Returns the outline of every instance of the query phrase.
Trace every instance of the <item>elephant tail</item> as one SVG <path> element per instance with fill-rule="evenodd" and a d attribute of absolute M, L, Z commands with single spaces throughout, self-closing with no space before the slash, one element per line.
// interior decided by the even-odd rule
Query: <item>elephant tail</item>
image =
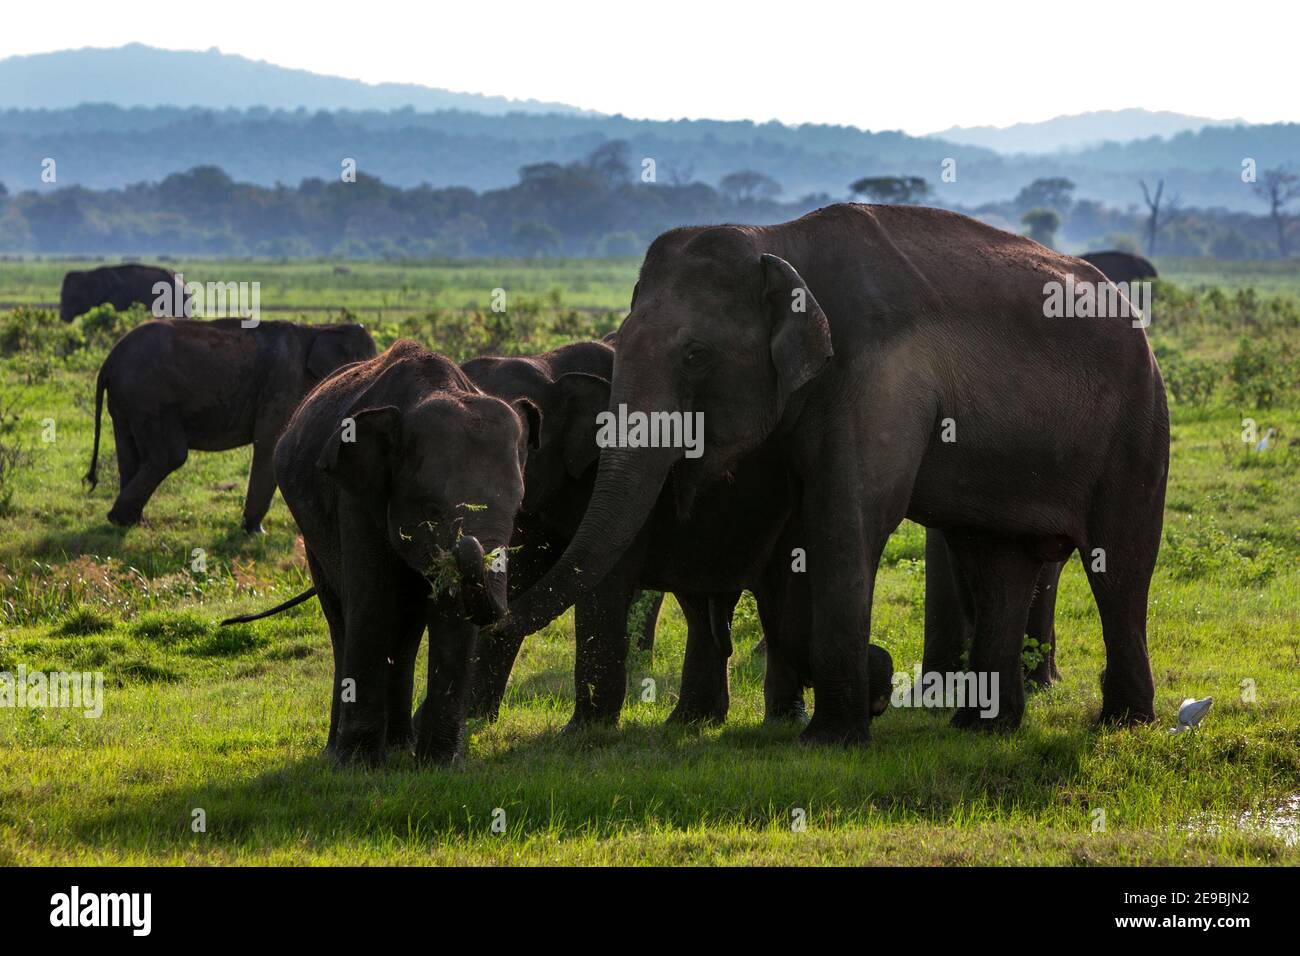
<path fill-rule="evenodd" d="M 275 607 L 261 612 L 229 618 L 221 621 L 219 626 L 224 626 L 242 623 L 246 623 L 272 616 L 300 604 L 316 595 L 318 589 L 314 586 L 307 590 Z"/>
<path fill-rule="evenodd" d="M 83 479 L 89 486 L 89 491 L 93 491 L 97 485 L 97 467 L 101 433 L 101 423 L 104 394 L 107 388 L 108 378 L 108 361 L 101 366 L 98 374 L 96 388 L 95 423 L 92 457 L 88 471 Z"/>

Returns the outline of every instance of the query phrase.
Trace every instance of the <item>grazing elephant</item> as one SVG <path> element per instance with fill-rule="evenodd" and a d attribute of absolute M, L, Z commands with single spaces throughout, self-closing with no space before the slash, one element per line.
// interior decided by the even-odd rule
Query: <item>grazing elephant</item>
<path fill-rule="evenodd" d="M 1158 274 L 1153 264 L 1143 256 L 1121 251 L 1112 250 L 1085 253 L 1081 258 L 1094 266 L 1112 282 L 1117 284 L 1157 278 Z"/>
<path fill-rule="evenodd" d="M 122 311 L 137 303 L 150 306 L 159 298 L 155 287 L 158 283 L 175 284 L 176 274 L 168 269 L 137 264 L 125 264 L 116 266 L 106 266 L 87 271 L 71 271 L 66 273 L 61 287 L 60 314 L 62 321 L 69 322 L 100 304 L 110 304 L 117 310 Z M 187 295 L 184 299 L 184 315 L 192 314 L 190 299 Z"/>
<path fill-rule="evenodd" d="M 510 595 L 516 596 L 541 579 L 567 547 L 587 508 L 594 482 L 599 449 L 596 441 L 597 415 L 607 409 L 614 351 L 604 342 L 580 342 L 534 357 L 479 357 L 463 363 L 462 369 L 483 391 L 508 401 L 526 398 L 538 405 L 548 425 L 539 446 L 528 453 L 525 477 L 525 495 L 511 541 Z M 593 721 L 615 721 L 626 693 L 629 609 L 639 595 L 640 570 L 630 563 L 626 574 L 613 576 L 578 599 L 575 614 L 575 708 L 568 730 Z M 495 720 L 523 635 L 481 642 L 470 708 L 472 714 Z M 679 601 L 690 608 L 696 641 L 710 642 L 713 634 L 707 595 L 678 594 Z M 646 619 L 637 625 L 641 642 L 652 635 L 661 595 L 648 601 Z M 695 580 L 678 575 L 671 580 L 693 587 Z"/>
<path fill-rule="evenodd" d="M 414 662 L 426 625 L 429 631 L 429 684 L 416 740 L 416 756 L 445 763 L 461 752 L 478 625 L 490 624 L 505 614 L 507 579 L 504 556 L 524 493 L 523 471 L 529 448 L 538 447 L 542 433 L 542 412 L 525 397 L 510 403 L 482 392 L 454 363 L 409 341 L 400 341 L 379 356 L 344 369 L 315 389 L 295 412 L 275 450 L 275 477 L 302 534 L 315 591 L 329 626 L 335 662 L 328 750 L 341 762 L 382 763 L 387 746 L 408 746 L 415 735 L 411 720 Z"/>
<path fill-rule="evenodd" d="M 375 356 L 375 343 L 362 326 L 349 324 L 312 326 L 269 320 L 244 329 L 238 319 L 149 321 L 131 330 L 114 346 L 99 371 L 96 392 L 94 450 L 85 480 L 95 488 L 103 404 L 106 391 L 113 427 L 120 480 L 118 496 L 107 517 L 115 524 L 127 526 L 140 522 L 144 506 L 165 477 L 185 463 L 189 450 L 222 451 L 252 443 L 254 447 L 242 524 L 249 533 L 258 533 L 275 491 L 272 458 L 276 441 L 298 404 L 311 388 L 343 365 Z"/>
<path fill-rule="evenodd" d="M 809 663 L 817 707 L 802 736 L 807 742 L 867 742 L 871 710 L 867 641 L 875 574 L 886 539 L 904 517 L 943 531 L 973 595 L 976 623 L 969 668 L 998 679 L 997 713 L 988 721 L 969 703 L 954 714 L 955 725 L 1016 727 L 1025 710 L 1021 655 L 1030 598 L 1044 561 L 1062 561 L 1074 548 L 1106 556 L 1085 566 L 1102 621 L 1107 660 L 1103 686 L 1103 721 L 1153 720 L 1154 688 L 1146 644 L 1147 595 L 1160 541 L 1170 443 L 1164 384 L 1140 323 L 1128 316 L 1069 320 L 1047 317 L 1046 290 L 1074 280 L 1106 281 L 1095 267 L 955 213 L 911 206 L 836 204 L 779 225 L 693 227 L 673 230 L 654 240 L 643 263 L 630 312 L 619 330 L 610 406 L 648 426 L 619 433 L 618 447 L 603 448 L 589 509 L 564 555 L 546 577 L 511 606 L 514 630 L 548 619 L 617 568 L 668 491 L 677 516 L 705 517 L 714 502 L 726 508 L 742 472 L 754 464 L 792 476 L 807 562 Z M 704 447 L 698 458 L 646 432 L 673 413 L 703 415 Z M 764 523 L 780 495 L 756 503 L 750 524 Z"/>

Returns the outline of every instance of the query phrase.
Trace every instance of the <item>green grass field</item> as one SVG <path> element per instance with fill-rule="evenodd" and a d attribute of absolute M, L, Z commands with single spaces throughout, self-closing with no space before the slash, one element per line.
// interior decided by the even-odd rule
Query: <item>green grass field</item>
<path fill-rule="evenodd" d="M 1264 267 L 1257 277 L 1237 264 L 1200 263 L 1168 274 L 1205 277 L 1161 288 L 1150 335 L 1177 396 L 1164 546 L 1152 593 L 1149 633 L 1160 723 L 1143 729 L 1097 729 L 1103 651 L 1099 621 L 1076 557 L 1063 575 L 1057 618 L 1062 684 L 1032 696 L 1023 728 L 1004 738 L 950 730 L 945 712 L 894 709 L 875 722 L 869 750 L 810 750 L 795 743 L 796 729 L 761 724 L 763 660 L 750 652 L 760 636 L 748 598 L 738 613 L 730 718 L 724 727 L 669 731 L 662 724 L 674 704 L 686 628 L 674 603 L 666 602 L 654 655 L 635 654 L 622 726 L 562 738 L 572 692 L 572 623 L 567 617 L 526 641 L 499 723 L 472 722 L 468 757 L 454 769 L 425 769 L 397 756 L 384 771 L 336 770 L 318 756 L 327 732 L 331 656 L 324 622 L 314 601 L 270 621 L 219 631 L 221 616 L 268 606 L 300 590 L 308 579 L 294 526 L 278 497 L 259 539 L 237 530 L 250 450 L 192 456 L 147 506 L 147 525 L 124 532 L 105 522 L 117 486 L 109 432 L 100 488 L 88 496 L 80 484 L 91 450 L 94 369 L 131 316 L 101 316 L 70 329 L 31 309 L 0 313 L 0 671 L 103 671 L 104 714 L 96 720 L 67 709 L 0 707 L 0 864 L 290 863 L 1045 864 L 1300 863 L 1300 279 Z M 247 281 L 263 281 L 263 305 L 292 304 L 314 319 L 344 308 L 368 321 L 382 342 L 407 333 L 459 356 L 486 342 L 538 347 L 610 328 L 629 298 L 635 262 L 354 264 L 341 275 L 328 263 L 247 263 Z M 876 592 L 873 635 L 908 673 L 922 655 L 923 530 L 906 523 L 890 542 Z M 64 264 L 0 262 L 0 302 L 52 302 Z M 1180 700 L 1213 695 L 1216 703 L 1198 734 L 1169 735 Z M 1243 417 L 1276 431 L 1268 451 L 1255 454 L 1242 439 Z M 487 296 L 501 286 L 520 310 L 492 319 Z M 178 264 L 196 279 L 212 264 Z"/>

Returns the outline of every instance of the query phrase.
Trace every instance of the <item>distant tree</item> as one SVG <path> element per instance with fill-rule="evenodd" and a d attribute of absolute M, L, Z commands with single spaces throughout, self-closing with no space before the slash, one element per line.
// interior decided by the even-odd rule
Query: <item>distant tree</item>
<path fill-rule="evenodd" d="M 1286 218 L 1283 213 L 1284 207 L 1293 200 L 1300 196 L 1300 176 L 1280 169 L 1265 170 L 1261 180 L 1254 185 L 1254 192 L 1269 205 L 1269 214 L 1274 223 L 1277 236 L 1278 253 L 1281 258 L 1287 258 L 1288 254 Z"/>
<path fill-rule="evenodd" d="M 673 164 L 668 167 L 667 174 L 667 180 L 669 184 L 676 186 L 683 186 L 691 183 L 694 179 L 695 168 L 694 164 L 686 163 L 682 164 Z"/>
<path fill-rule="evenodd" d="M 1053 247 L 1056 240 L 1055 234 L 1060 225 L 1061 217 L 1055 210 L 1046 208 L 1036 208 L 1028 211 L 1022 217 L 1021 222 L 1027 229 L 1027 236 L 1045 246 Z"/>
<path fill-rule="evenodd" d="M 1076 187 L 1074 182 L 1064 177 L 1037 178 L 1019 191 L 1014 201 L 1015 208 L 1025 211 L 1042 208 L 1052 209 L 1063 216 L 1067 214 L 1073 205 L 1073 193 Z"/>
<path fill-rule="evenodd" d="M 597 147 L 589 154 L 586 164 L 595 174 L 609 186 L 619 186 L 630 180 L 630 147 L 625 140 L 609 140 Z"/>
<path fill-rule="evenodd" d="M 725 197 L 734 202 L 744 202 L 757 199 L 771 199 L 781 194 L 782 188 L 776 180 L 766 174 L 752 170 L 741 170 L 725 175 L 719 182 L 719 189 Z"/>
<path fill-rule="evenodd" d="M 912 176 L 881 176 L 862 178 L 851 183 L 849 187 L 854 196 L 865 195 L 869 202 L 880 204 L 918 204 L 924 202 L 930 194 L 930 188 L 925 178 Z"/>
<path fill-rule="evenodd" d="M 1162 204 L 1164 181 L 1160 180 L 1153 196 L 1144 181 L 1139 181 L 1148 213 L 1146 230 L 1147 238 L 1147 256 L 1154 255 L 1158 236 L 1161 230 L 1171 224 L 1177 217 L 1181 202 L 1179 197 L 1175 196 Z"/>
<path fill-rule="evenodd" d="M 551 255 L 558 251 L 561 245 L 561 236 L 553 227 L 546 223 L 530 219 L 515 226 L 511 234 L 511 243 L 516 253 L 525 257 L 533 258 Z"/>

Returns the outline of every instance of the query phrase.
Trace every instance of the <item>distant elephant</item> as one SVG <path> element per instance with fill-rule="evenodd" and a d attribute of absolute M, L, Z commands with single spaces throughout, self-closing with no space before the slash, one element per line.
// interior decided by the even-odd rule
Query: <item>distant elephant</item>
<path fill-rule="evenodd" d="M 275 450 L 275 478 L 301 531 L 316 595 L 329 625 L 335 663 L 328 751 L 341 762 L 382 763 L 387 746 L 407 747 L 414 737 L 418 758 L 447 763 L 461 752 L 478 625 L 490 624 L 506 613 L 509 547 L 515 517 L 524 497 L 523 471 L 529 448 L 537 448 L 544 430 L 542 412 L 525 397 L 510 403 L 485 394 L 451 361 L 403 339 L 377 357 L 342 370 L 315 389 L 296 410 Z M 426 625 L 429 631 L 428 693 L 416 739 L 411 717 L 414 662 Z"/>
<path fill-rule="evenodd" d="M 601 452 L 595 489 L 582 524 L 554 569 L 512 605 L 508 626 L 519 631 L 553 616 L 620 566 L 651 515 L 660 516 L 666 498 L 680 520 L 716 521 L 727 508 L 746 519 L 721 528 L 704 575 L 725 576 L 722 556 L 744 549 L 743 534 L 797 517 L 805 551 L 810 632 L 808 660 L 817 706 L 802 738 L 813 743 L 866 743 L 872 706 L 868 643 L 875 576 L 886 540 L 904 517 L 943 531 L 973 596 L 976 624 L 968 669 L 998 679 L 996 716 L 968 702 L 953 717 L 955 726 L 1016 728 L 1024 712 L 1022 653 L 1028 607 L 1044 561 L 1061 561 L 1074 549 L 1103 550 L 1106 562 L 1084 564 L 1100 613 L 1106 650 L 1101 718 L 1115 723 L 1154 720 L 1154 685 L 1146 643 L 1147 596 L 1161 536 L 1169 447 L 1169 420 L 1163 381 L 1144 333 L 1127 319 L 1064 321 L 1044 317 L 1044 287 L 1067 280 L 1103 281 L 1097 268 L 956 213 L 913 206 L 836 204 L 779 225 L 687 227 L 666 232 L 653 242 L 643 262 L 630 313 L 619 328 L 610 404 L 645 421 L 679 412 L 703 416 L 703 454 L 688 457 L 679 444 L 623 440 Z M 784 496 L 771 484 L 744 506 L 737 506 L 742 473 L 789 474 L 795 493 Z"/>
<path fill-rule="evenodd" d="M 1118 250 L 1087 252 L 1080 257 L 1094 266 L 1112 282 L 1117 284 L 1158 278 L 1158 273 L 1153 264 L 1142 256 Z"/>
<path fill-rule="evenodd" d="M 64 275 L 60 299 L 60 317 L 66 323 L 99 305 L 108 303 L 120 312 L 137 303 L 150 307 L 160 295 L 155 286 L 159 283 L 174 285 L 177 274 L 165 268 L 135 264 L 124 264 L 116 266 L 106 266 L 87 271 L 70 271 Z M 185 296 L 185 311 L 176 318 L 192 314 L 190 297 Z"/>
<path fill-rule="evenodd" d="M 375 344 L 363 326 L 351 324 L 313 326 L 266 320 L 244 329 L 239 319 L 200 320 L 151 320 L 129 331 L 111 350 L 97 378 L 94 447 L 86 479 L 92 491 L 96 485 L 101 422 L 105 391 L 113 426 L 120 482 L 118 496 L 107 518 L 116 525 L 138 524 L 146 504 L 163 479 L 186 462 L 189 450 L 222 451 L 252 443 L 254 448 L 242 523 L 247 532 L 258 533 L 275 491 L 272 459 L 275 443 L 299 402 L 318 383 L 342 366 L 375 356 Z"/>

